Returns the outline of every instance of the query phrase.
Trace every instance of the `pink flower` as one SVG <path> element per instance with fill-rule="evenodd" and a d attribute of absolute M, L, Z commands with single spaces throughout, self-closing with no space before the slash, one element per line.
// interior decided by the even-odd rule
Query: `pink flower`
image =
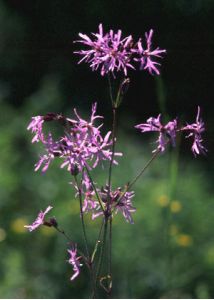
<path fill-rule="evenodd" d="M 40 212 L 37 217 L 35 221 L 30 225 L 26 225 L 24 226 L 26 229 L 27 227 L 30 232 L 34 230 L 39 227 L 39 226 L 44 224 L 44 221 L 45 215 L 54 207 L 48 206 L 44 212 L 40 211 Z"/>
<path fill-rule="evenodd" d="M 35 133 L 35 135 L 32 140 L 32 143 L 42 141 L 44 141 L 44 136 L 42 132 L 43 126 L 44 121 L 43 116 L 35 116 L 37 117 L 32 117 L 32 121 L 30 123 L 27 128 L 27 130 L 30 130 L 31 128 L 32 133 Z"/>
<path fill-rule="evenodd" d="M 189 133 L 186 137 L 186 138 L 193 137 L 193 143 L 192 148 L 191 148 L 194 155 L 195 156 L 201 154 L 206 154 L 207 150 L 202 144 L 203 140 L 201 136 L 201 135 L 205 130 L 204 123 L 200 117 L 200 108 L 198 105 L 198 110 L 196 118 L 196 122 L 181 128 L 182 131 L 189 131 Z"/>
<path fill-rule="evenodd" d="M 152 117 L 148 119 L 146 123 L 143 123 L 135 126 L 135 128 L 140 129 L 142 133 L 147 132 L 159 132 L 159 134 L 157 142 L 158 146 L 157 147 L 153 152 L 155 152 L 159 150 L 164 153 L 167 143 L 171 141 L 172 146 L 175 146 L 176 142 L 177 121 L 176 119 L 167 123 L 166 125 L 162 125 L 160 121 L 161 115 L 160 113 L 157 118 Z"/>
<path fill-rule="evenodd" d="M 104 189 L 103 186 L 100 190 L 98 189 L 99 194 L 101 199 L 103 203 L 103 205 L 106 210 L 109 209 L 109 212 L 118 214 L 118 212 L 122 213 L 126 221 L 132 224 L 134 223 L 131 214 L 136 211 L 132 204 L 132 200 L 131 200 L 134 196 L 134 192 L 132 191 L 123 193 L 121 188 L 119 187 L 115 190 L 113 192 L 111 189 L 109 194 L 109 190 L 107 184 Z M 103 216 L 103 211 L 100 206 L 98 202 L 97 205 L 93 210 L 92 208 L 92 220 L 100 216 Z"/>
<path fill-rule="evenodd" d="M 146 46 L 144 49 L 142 43 L 142 39 L 139 39 L 137 43 L 134 42 L 132 36 L 130 35 L 126 37 L 122 38 L 122 31 L 118 29 L 117 33 L 112 30 L 103 35 L 103 28 L 101 23 L 99 26 L 99 33 L 96 34 L 92 33 L 93 37 L 91 38 L 85 34 L 79 33 L 81 39 L 75 42 L 80 43 L 87 47 L 87 49 L 73 52 L 82 56 L 82 59 L 78 62 L 80 63 L 84 61 L 90 64 L 93 71 L 100 69 L 101 75 L 103 76 L 110 73 L 115 77 L 115 72 L 123 72 L 126 77 L 127 75 L 128 69 L 135 69 L 134 62 L 140 62 L 140 69 L 148 70 L 151 74 L 155 73 L 159 75 L 160 73 L 156 66 L 157 65 L 161 65 L 152 58 L 162 58 L 161 54 L 166 52 L 166 50 L 162 50 L 157 47 L 156 49 L 152 50 L 152 41 L 153 29 L 149 33 L 145 33 L 146 41 Z"/>
<path fill-rule="evenodd" d="M 62 168 L 66 167 L 69 172 L 76 175 L 86 167 L 89 169 L 95 168 L 100 163 L 105 160 L 111 160 L 112 153 L 111 150 L 112 140 L 110 136 L 112 132 L 108 132 L 103 138 L 100 129 L 103 125 L 95 126 L 95 121 L 103 117 L 95 114 L 97 106 L 95 102 L 92 106 L 91 116 L 89 122 L 80 117 L 75 108 L 74 113 L 77 119 L 75 120 L 70 119 L 58 114 L 50 113 L 44 116 L 39 116 L 32 118 L 33 120 L 28 127 L 28 129 L 32 128 L 32 131 L 35 135 L 32 141 L 40 141 L 43 143 L 46 153 L 40 156 L 39 160 L 35 166 L 35 171 L 41 168 L 43 173 L 46 172 L 51 162 L 56 158 L 62 160 L 61 167 Z M 64 128 L 64 136 L 55 141 L 50 132 L 46 137 L 43 131 L 43 122 L 49 122 L 51 121 L 55 121 L 60 123 Z M 121 153 L 115 153 L 115 156 L 121 156 Z M 114 163 L 117 164 L 117 163 L 114 159 Z"/>
<path fill-rule="evenodd" d="M 131 214 L 136 211 L 136 208 L 133 207 L 131 199 L 135 196 L 133 195 L 135 195 L 133 191 L 129 192 L 127 192 L 121 197 L 120 201 L 116 204 L 115 209 L 116 213 L 119 212 L 121 212 L 122 213 L 124 217 L 127 222 L 132 224 L 134 223 Z M 121 193 L 120 189 L 118 190 L 119 194 L 119 198 L 121 194 Z"/>
<path fill-rule="evenodd" d="M 70 279 L 71 281 L 75 279 L 79 274 L 80 272 L 80 268 L 82 265 L 81 263 L 80 265 L 79 259 L 80 261 L 81 257 L 77 257 L 77 247 L 75 244 L 72 248 L 67 250 L 70 255 L 70 257 L 68 261 L 73 267 L 74 274 L 73 275 Z"/>
<path fill-rule="evenodd" d="M 140 69 L 144 69 L 145 71 L 147 68 L 150 74 L 156 73 L 158 76 L 160 73 L 158 69 L 157 69 L 156 65 L 161 65 L 152 59 L 155 57 L 162 58 L 161 54 L 166 52 L 166 50 L 161 50 L 158 46 L 155 50 L 151 50 L 152 44 L 152 39 L 153 31 L 152 29 L 148 32 L 150 33 L 145 33 L 146 40 L 146 44 L 147 44 L 146 48 L 144 49 L 142 45 L 142 41 L 140 38 L 137 44 L 137 52 L 135 49 L 134 52 L 136 52 L 139 56 L 140 57 L 135 59 L 135 60 L 140 62 Z"/>
<path fill-rule="evenodd" d="M 131 55 L 132 36 L 122 38 L 122 32 L 123 31 L 119 30 L 115 33 L 112 29 L 104 35 L 103 32 L 103 27 L 101 23 L 99 26 L 99 33 L 95 34 L 93 32 L 93 39 L 86 35 L 81 33 L 78 33 L 82 40 L 75 41 L 83 44 L 90 48 L 86 50 L 75 51 L 77 52 L 73 52 L 84 57 L 78 63 L 85 61 L 89 63 L 93 71 L 98 69 L 100 67 L 102 76 L 110 72 L 114 75 L 114 71 L 115 72 L 123 71 L 125 76 L 127 75 L 127 68 L 131 68 L 134 69 L 133 65 L 130 63 Z"/>

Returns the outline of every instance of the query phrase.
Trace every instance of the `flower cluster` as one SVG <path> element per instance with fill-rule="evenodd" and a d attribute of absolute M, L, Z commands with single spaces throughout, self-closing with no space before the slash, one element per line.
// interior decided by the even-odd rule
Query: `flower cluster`
<path fill-rule="evenodd" d="M 81 191 L 84 196 L 83 209 L 84 213 L 92 212 L 92 220 L 100 216 L 103 216 L 105 212 L 109 213 L 113 213 L 117 214 L 118 212 L 122 213 L 126 221 L 133 224 L 133 220 L 131 214 L 136 211 L 132 204 L 132 198 L 134 197 L 134 193 L 132 190 L 131 192 L 127 191 L 123 192 L 123 190 L 119 187 L 115 190 L 109 189 L 108 185 L 101 188 L 102 189 L 97 188 L 97 192 L 99 196 L 100 200 L 102 204 L 102 208 L 96 197 L 96 193 L 91 185 L 90 181 L 85 173 L 82 183 L 82 187 Z"/>
<path fill-rule="evenodd" d="M 139 63 L 139 68 L 142 70 L 148 70 L 150 74 L 155 74 L 159 75 L 159 71 L 157 67 L 160 63 L 156 62 L 153 58 L 161 58 L 161 55 L 167 51 L 157 48 L 153 50 L 152 47 L 152 42 L 153 30 L 151 29 L 149 33 L 145 33 L 145 42 L 143 42 L 141 38 L 135 43 L 131 35 L 126 37 L 122 37 L 122 31 L 118 30 L 116 33 L 112 30 L 104 34 L 102 24 L 99 24 L 99 33 L 92 33 L 92 38 L 85 34 L 79 33 L 81 39 L 76 41 L 88 47 L 88 49 L 84 50 L 77 51 L 73 52 L 82 56 L 80 63 L 84 61 L 90 64 L 93 71 L 100 69 L 101 75 L 104 76 L 105 74 L 112 73 L 114 77 L 116 72 L 124 71 L 123 72 L 126 77 L 128 68 L 135 69 L 136 63 Z"/>
<path fill-rule="evenodd" d="M 28 127 L 28 131 L 31 129 L 35 136 L 33 137 L 32 142 L 42 142 L 46 150 L 46 154 L 42 155 L 35 167 L 35 172 L 42 167 L 42 172 L 45 172 L 48 168 L 52 160 L 53 160 L 57 157 L 63 159 L 61 166 L 61 168 L 66 167 L 68 171 L 75 175 L 82 171 L 85 167 L 89 169 L 94 168 L 101 162 L 107 160 L 111 160 L 112 153 L 110 149 L 112 142 L 110 130 L 103 138 L 100 131 L 102 124 L 97 127 L 94 124 L 96 119 L 103 117 L 96 115 L 96 103 L 92 107 L 92 113 L 89 121 L 82 119 L 74 109 L 76 119 L 70 119 L 58 114 L 50 113 L 44 116 L 39 116 L 33 117 L 31 122 Z M 43 131 L 44 122 L 56 121 L 61 123 L 65 129 L 65 135 L 58 140 L 54 140 L 50 132 L 46 137 Z M 114 156 L 121 156 L 121 153 L 115 153 Z M 114 159 L 114 163 L 117 164 L 117 163 Z"/>
<path fill-rule="evenodd" d="M 112 139 L 110 130 L 104 137 L 101 133 L 102 124 L 96 125 L 96 121 L 104 118 L 96 114 L 97 104 L 93 104 L 89 121 L 82 118 L 74 108 L 74 119 L 67 118 L 61 114 L 49 113 L 43 116 L 37 116 L 33 117 L 27 129 L 32 131 L 33 135 L 32 143 L 42 143 L 46 151 L 35 165 L 35 171 L 41 168 L 43 173 L 47 171 L 50 164 L 55 158 L 61 159 L 61 168 L 65 168 L 74 176 L 72 184 L 76 190 L 80 205 L 80 215 L 87 254 L 77 249 L 77 245 L 72 242 L 68 252 L 70 256 L 68 261 L 73 269 L 73 274 L 70 279 L 72 281 L 79 275 L 83 260 L 91 270 L 91 274 L 94 274 L 94 257 L 97 251 L 98 243 L 102 241 L 102 247 L 105 246 L 106 238 L 109 229 L 109 259 L 111 255 L 111 248 L 112 216 L 121 213 L 127 222 L 133 224 L 132 214 L 137 210 L 133 205 L 132 200 L 135 195 L 134 191 L 128 191 L 131 187 L 142 174 L 159 152 L 164 152 L 168 144 L 175 146 L 177 133 L 185 132 L 185 138 L 193 138 L 192 151 L 194 155 L 204 154 L 208 151 L 202 144 L 202 134 L 205 129 L 204 124 L 200 116 L 200 106 L 197 111 L 196 122 L 179 128 L 176 118 L 163 125 L 161 119 L 161 113 L 156 117 L 150 117 L 146 122 L 134 126 L 142 132 L 156 132 L 158 136 L 153 157 L 136 177 L 124 187 L 112 188 L 112 164 L 118 164 L 114 158 L 123 154 L 115 152 L 116 111 L 129 84 L 129 78 L 125 77 L 121 82 L 115 101 L 111 94 L 114 114 Z M 160 74 L 158 67 L 160 63 L 156 61 L 167 51 L 152 46 L 153 30 L 145 33 L 145 39 L 139 38 L 136 42 L 131 35 L 122 38 L 122 30 L 104 33 L 102 24 L 100 24 L 98 33 L 92 33 L 91 37 L 85 34 L 79 33 L 80 38 L 77 43 L 83 44 L 86 49 L 74 52 L 82 57 L 79 62 L 87 62 L 93 71 L 99 70 L 102 76 L 110 73 L 115 79 L 115 72 L 121 72 L 126 76 L 129 69 L 147 70 L 151 74 Z M 84 217 L 85 213 L 91 213 L 92 220 L 101 216 L 106 226 L 101 226 L 97 242 L 91 257 L 88 248 Z M 45 221 L 46 214 L 53 208 L 48 205 L 44 212 L 40 211 L 34 222 L 30 225 L 24 225 L 30 232 L 42 225 L 53 227 L 71 241 L 65 232 L 59 228 L 55 217 Z M 91 170 L 104 161 L 109 161 L 108 184 L 99 189 L 91 176 Z M 64 128 L 63 135 L 56 140 L 50 132 L 46 134 L 44 124 L 52 121 L 59 123 Z M 102 287 L 102 279 L 111 279 L 113 275 L 110 274 L 100 279 L 99 274 L 103 258 L 104 248 L 101 248 L 95 278 L 91 278 L 96 287 L 98 281 Z M 108 289 L 104 288 L 108 293 L 111 289 L 111 282 Z M 95 289 L 92 294 L 95 295 Z"/>
<path fill-rule="evenodd" d="M 140 129 L 142 133 L 147 132 L 158 132 L 159 134 L 157 141 L 157 146 L 153 152 L 159 151 L 164 152 L 168 143 L 169 143 L 173 146 L 177 145 L 176 144 L 176 136 L 177 132 L 183 131 L 187 131 L 189 134 L 185 138 L 193 137 L 192 151 L 195 156 L 201 154 L 205 154 L 208 150 L 202 145 L 202 141 L 201 133 L 205 131 L 204 123 L 200 117 L 200 108 L 199 106 L 196 119 L 196 123 L 191 124 L 184 127 L 178 128 L 177 124 L 177 120 L 175 119 L 169 122 L 165 125 L 162 125 L 160 120 L 162 115 L 160 113 L 157 118 L 151 117 L 146 122 L 135 126 L 135 128 Z"/>

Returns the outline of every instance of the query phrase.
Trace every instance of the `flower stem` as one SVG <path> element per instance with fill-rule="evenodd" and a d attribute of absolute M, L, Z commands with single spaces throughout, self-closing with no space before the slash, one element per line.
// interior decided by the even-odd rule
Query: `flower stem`
<path fill-rule="evenodd" d="M 59 228 L 54 226 L 55 229 L 60 233 L 72 244 L 73 244 L 73 242 L 71 238 L 67 235 L 63 229 L 59 229 Z M 88 262 L 88 258 L 86 258 L 82 251 L 78 249 L 78 252 L 82 257 L 86 263 Z"/>
<path fill-rule="evenodd" d="M 63 229 L 59 229 L 58 227 L 54 226 L 54 227 L 57 231 L 63 235 L 64 235 L 65 238 L 70 242 L 72 242 L 72 239 L 67 235 Z"/>
<path fill-rule="evenodd" d="M 93 262 L 91 260 L 90 254 L 89 252 L 88 243 L 85 226 L 83 209 L 82 198 L 82 192 L 80 187 L 78 183 L 77 177 L 75 175 L 74 178 L 76 185 L 78 189 L 79 200 L 80 206 L 80 215 L 82 226 L 83 233 L 85 244 L 87 259 L 87 265 L 88 265 L 91 277 L 92 296 L 92 298 L 95 298 L 96 296 L 96 280 L 94 272 Z"/>
<path fill-rule="evenodd" d="M 128 185 L 127 192 L 136 182 L 143 174 L 150 165 L 155 159 L 160 152 L 159 148 L 153 155 L 151 158 L 146 164 L 140 172 Z"/>
<path fill-rule="evenodd" d="M 109 87 L 110 97 L 112 105 L 113 107 L 114 103 L 113 96 L 112 87 L 110 75 L 108 73 L 108 81 Z"/>
<path fill-rule="evenodd" d="M 107 233 L 108 227 L 108 219 L 106 216 L 104 219 L 104 225 L 103 238 L 101 246 L 99 258 L 98 263 L 95 282 L 97 284 L 98 279 L 100 275 L 102 264 L 104 256 L 104 251 L 106 240 Z"/>
<path fill-rule="evenodd" d="M 96 186 L 94 184 L 93 180 L 89 171 L 87 167 L 85 166 L 86 171 L 89 178 L 91 184 L 94 190 L 98 201 L 102 209 L 103 213 L 105 212 L 105 208 L 104 207 L 101 199 L 98 192 L 97 191 Z"/>
<path fill-rule="evenodd" d="M 86 253 L 89 260 L 90 256 L 88 246 L 88 242 L 86 232 L 84 219 L 82 200 L 82 192 L 80 187 L 76 176 L 74 176 L 74 178 L 76 185 L 78 189 L 79 200 L 80 206 L 80 215 L 82 227 L 83 233 L 85 243 Z"/>
<path fill-rule="evenodd" d="M 102 223 L 100 227 L 100 228 L 97 240 L 93 251 L 91 257 L 91 262 L 93 262 L 97 251 L 98 250 L 98 246 L 101 241 L 100 240 L 101 235 L 103 228 L 104 223 L 104 219 L 103 217 Z"/>
<path fill-rule="evenodd" d="M 116 140 L 116 109 L 117 108 L 113 107 L 113 116 L 112 133 L 112 153 L 110 162 L 109 167 L 108 185 L 108 197 L 107 210 L 109 210 L 110 202 L 110 193 L 111 185 L 112 171 L 112 167 L 114 159 L 115 148 Z"/>
<path fill-rule="evenodd" d="M 112 289 L 112 216 L 110 216 L 109 219 L 109 250 L 108 267 L 108 272 L 110 280 L 109 287 L 109 296 L 110 296 Z"/>
<path fill-rule="evenodd" d="M 159 148 L 153 155 L 151 158 L 146 164 L 140 172 L 131 182 L 127 184 L 124 190 L 121 194 L 119 198 L 114 206 L 115 208 L 116 206 L 120 201 L 126 192 L 130 190 L 130 189 L 143 174 L 150 165 L 155 159 L 160 152 Z"/>

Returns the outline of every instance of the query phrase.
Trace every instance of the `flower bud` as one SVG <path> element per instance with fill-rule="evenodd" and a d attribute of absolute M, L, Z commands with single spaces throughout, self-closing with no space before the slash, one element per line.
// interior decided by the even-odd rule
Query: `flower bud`
<path fill-rule="evenodd" d="M 76 165 L 72 165 L 71 168 L 70 173 L 71 171 L 71 175 L 76 176 L 79 174 L 79 169 L 77 165 L 75 164 Z"/>
<path fill-rule="evenodd" d="M 121 95 L 124 95 L 128 90 L 130 82 L 130 80 L 131 79 L 127 78 L 123 80 L 120 86 Z"/>
<path fill-rule="evenodd" d="M 55 217 L 53 217 L 49 219 L 49 223 L 54 227 L 58 227 L 58 225 L 57 221 Z"/>

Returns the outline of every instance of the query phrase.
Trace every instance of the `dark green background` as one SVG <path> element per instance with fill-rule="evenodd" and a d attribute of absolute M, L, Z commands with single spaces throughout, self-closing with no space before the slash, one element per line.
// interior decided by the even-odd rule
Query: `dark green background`
<path fill-rule="evenodd" d="M 78 33 L 97 32 L 99 23 L 103 22 L 104 30 L 121 29 L 125 35 L 132 34 L 136 39 L 150 29 L 154 28 L 154 45 L 167 49 L 167 53 L 162 61 L 161 74 L 158 78 L 145 72 L 130 71 L 131 84 L 119 114 L 119 149 L 125 153 L 114 173 L 114 186 L 120 186 L 136 174 L 149 158 L 154 145 L 150 139 L 137 133 L 132 127 L 161 112 L 168 118 L 180 117 L 184 121 L 191 122 L 195 120 L 197 105 L 201 106 L 202 115 L 206 125 L 205 144 L 209 151 L 207 156 L 195 159 L 190 150 L 190 143 L 181 141 L 175 152 L 169 151 L 156 162 L 135 187 L 136 195 L 134 204 L 137 208 L 134 225 L 129 225 L 120 217 L 115 218 L 113 252 L 114 287 L 113 297 L 118 298 L 210 298 L 214 297 L 213 283 L 214 275 L 213 202 L 213 123 L 214 37 L 214 0 L 141 0 L 125 1 L 13 0 L 0 1 L 0 7 L 0 163 L 0 298 L 81 298 L 90 296 L 87 270 L 83 269 L 81 276 L 74 282 L 68 281 L 73 269 L 67 264 L 66 241 L 51 230 L 41 229 L 30 234 L 23 230 L 23 225 L 32 221 L 40 209 L 44 209 L 51 203 L 54 207 L 53 213 L 61 225 L 81 247 L 82 240 L 77 201 L 69 181 L 69 175 L 55 163 L 44 176 L 33 171 L 33 165 L 42 149 L 37 145 L 31 145 L 31 134 L 25 130 L 31 117 L 51 111 L 61 112 L 71 116 L 74 106 L 88 117 L 92 101 L 98 101 L 98 113 L 105 116 L 105 131 L 110 127 L 111 119 L 107 79 L 96 72 L 92 72 L 86 64 L 77 65 L 78 57 L 72 53 L 80 46 L 72 42 L 78 38 Z M 89 216 L 86 223 L 91 233 L 91 247 L 100 222 L 91 223 Z M 96 181 L 105 185 L 106 177 L 105 170 L 98 170 L 95 175 Z M 177 205 L 180 209 L 173 209 Z"/>

